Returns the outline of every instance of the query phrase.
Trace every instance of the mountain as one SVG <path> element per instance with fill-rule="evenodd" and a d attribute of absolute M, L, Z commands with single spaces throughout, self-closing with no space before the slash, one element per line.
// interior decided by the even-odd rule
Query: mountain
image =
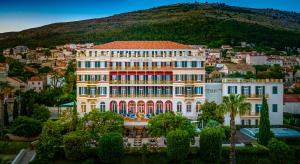
<path fill-rule="evenodd" d="M 282 11 L 270 9 L 256 9 L 228 6 L 224 4 L 209 4 L 192 3 L 188 4 L 177 4 L 115 15 L 110 17 L 63 23 L 57 23 L 30 29 L 19 32 L 4 33 L 0 34 L 0 49 L 20 45 L 26 45 L 30 47 L 43 46 L 48 47 L 68 43 L 83 43 L 88 42 L 103 43 L 115 40 L 168 40 L 175 41 L 187 44 L 206 44 L 216 42 L 226 44 L 237 44 L 241 41 L 245 41 L 259 45 L 265 46 L 269 46 L 281 49 L 285 46 L 296 46 L 300 47 L 300 13 Z"/>

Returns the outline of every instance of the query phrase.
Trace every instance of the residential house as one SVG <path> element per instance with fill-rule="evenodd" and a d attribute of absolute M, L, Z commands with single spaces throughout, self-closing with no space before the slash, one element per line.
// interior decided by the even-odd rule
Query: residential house
<path fill-rule="evenodd" d="M 283 59 L 278 56 L 272 56 L 268 57 L 265 64 L 268 65 L 272 66 L 276 64 L 277 65 L 283 66 Z"/>
<path fill-rule="evenodd" d="M 300 114 L 300 94 L 284 94 L 283 99 L 284 97 L 283 101 L 284 100 L 283 112 L 287 113 L 296 114 Z"/>
<path fill-rule="evenodd" d="M 44 81 L 41 77 L 37 76 L 34 76 L 30 78 L 27 83 L 28 85 L 28 89 L 32 89 L 37 92 L 41 92 L 44 88 L 46 84 L 45 79 Z"/>
<path fill-rule="evenodd" d="M 263 54 L 257 53 L 249 53 L 251 54 L 247 54 L 246 57 L 246 64 L 251 65 L 264 65 L 266 62 L 267 58 L 268 57 Z"/>
<path fill-rule="evenodd" d="M 244 75 L 249 71 L 253 73 L 255 73 L 255 68 L 253 66 L 245 64 L 238 64 L 228 63 L 224 63 L 224 67 L 219 71 L 222 72 L 226 75 L 227 74 L 232 74 L 237 73 L 244 74 Z"/>
<path fill-rule="evenodd" d="M 27 46 L 15 46 L 17 47 L 13 48 L 13 52 L 15 55 L 18 54 L 23 54 L 28 53 L 29 50 Z"/>

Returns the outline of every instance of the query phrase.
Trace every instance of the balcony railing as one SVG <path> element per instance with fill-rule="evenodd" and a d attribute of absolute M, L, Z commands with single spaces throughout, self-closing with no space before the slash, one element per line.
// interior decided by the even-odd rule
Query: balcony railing
<path fill-rule="evenodd" d="M 124 98 L 125 97 L 133 97 L 144 98 L 155 97 L 162 98 L 166 97 L 170 97 L 170 98 L 174 96 L 171 94 L 110 94 L 110 97 L 115 98 L 120 97 Z"/>
<path fill-rule="evenodd" d="M 111 70 L 165 70 L 172 69 L 172 66 L 113 66 L 112 65 Z"/>
<path fill-rule="evenodd" d="M 263 98 L 264 95 L 267 99 L 269 96 L 270 95 L 266 94 L 262 95 L 264 94 L 242 94 L 242 96 L 243 96 L 250 99 L 258 99 Z"/>
<path fill-rule="evenodd" d="M 160 80 L 156 81 L 150 80 L 112 80 L 111 79 L 110 84 L 172 84 L 172 81 L 170 80 Z"/>
<path fill-rule="evenodd" d="M 241 116 L 241 117 L 248 118 L 255 117 L 259 117 L 260 116 L 259 112 L 249 112 L 249 113 L 242 115 Z"/>
<path fill-rule="evenodd" d="M 281 83 L 284 81 L 281 79 L 235 79 L 225 78 L 227 79 L 222 79 L 222 82 L 225 83 Z"/>

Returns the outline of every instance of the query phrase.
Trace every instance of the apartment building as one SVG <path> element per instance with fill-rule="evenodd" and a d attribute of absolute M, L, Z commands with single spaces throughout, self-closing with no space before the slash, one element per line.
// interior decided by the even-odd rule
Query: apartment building
<path fill-rule="evenodd" d="M 204 70 L 205 55 L 200 53 L 199 49 L 191 46 L 169 41 L 115 41 L 85 49 L 85 52 L 77 54 L 77 109 L 80 114 L 96 109 L 102 111 L 109 111 L 119 113 L 125 116 L 129 116 L 141 114 L 147 117 L 168 111 L 180 112 L 185 116 L 195 120 L 205 99 L 205 68 Z"/>

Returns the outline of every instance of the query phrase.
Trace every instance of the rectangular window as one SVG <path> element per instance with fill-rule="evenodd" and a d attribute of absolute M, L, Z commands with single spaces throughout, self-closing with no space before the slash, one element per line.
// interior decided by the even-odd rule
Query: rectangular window
<path fill-rule="evenodd" d="M 265 86 L 256 86 L 256 95 L 264 95 L 265 93 Z"/>
<path fill-rule="evenodd" d="M 237 94 L 237 86 L 228 86 L 228 94 Z"/>
<path fill-rule="evenodd" d="M 272 89 L 272 93 L 274 94 L 278 94 L 278 87 L 277 86 L 273 86 Z"/>
<path fill-rule="evenodd" d="M 276 104 L 272 104 L 272 110 L 273 112 L 277 112 L 278 110 L 278 105 Z"/>
<path fill-rule="evenodd" d="M 244 95 L 250 95 L 251 93 L 251 87 L 249 86 L 242 86 L 241 89 L 241 94 Z"/>
<path fill-rule="evenodd" d="M 260 112 L 262 108 L 262 104 L 255 104 L 255 112 L 258 113 Z"/>

